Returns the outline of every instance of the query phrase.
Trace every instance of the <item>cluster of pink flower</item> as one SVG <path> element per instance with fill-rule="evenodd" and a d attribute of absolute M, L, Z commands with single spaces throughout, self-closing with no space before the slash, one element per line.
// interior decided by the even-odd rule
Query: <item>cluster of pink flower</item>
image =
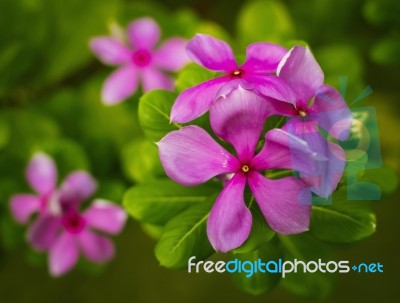
<path fill-rule="evenodd" d="M 28 223 L 34 214 L 37 214 L 28 230 L 27 238 L 30 244 L 38 251 L 49 251 L 49 267 L 51 275 L 59 276 L 70 270 L 76 264 L 80 250 L 85 257 L 93 262 L 101 263 L 110 260 L 114 254 L 114 247 L 112 242 L 105 236 L 96 232 L 96 231 L 114 235 L 119 233 L 124 226 L 126 219 L 126 214 L 124 210 L 111 202 L 99 199 L 95 200 L 88 209 L 81 213 L 80 208 L 81 203 L 92 196 L 96 189 L 96 183 L 90 174 L 84 171 L 75 171 L 68 175 L 61 185 L 57 189 L 57 171 L 54 161 L 47 155 L 43 153 L 38 153 L 33 156 L 26 170 L 26 177 L 29 184 L 37 194 L 17 194 L 11 197 L 10 205 L 12 214 L 17 221 L 22 224 Z"/>

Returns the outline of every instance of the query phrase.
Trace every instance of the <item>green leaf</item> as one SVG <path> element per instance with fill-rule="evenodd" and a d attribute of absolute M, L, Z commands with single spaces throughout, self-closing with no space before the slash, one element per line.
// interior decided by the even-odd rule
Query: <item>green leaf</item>
<path fill-rule="evenodd" d="M 186 89 L 197 85 L 214 77 L 215 77 L 216 73 L 208 70 L 196 64 L 192 63 L 183 68 L 179 74 L 176 81 L 176 87 L 179 93 Z"/>
<path fill-rule="evenodd" d="M 251 208 L 252 216 L 253 221 L 251 231 L 249 236 L 242 246 L 233 250 L 233 253 L 236 254 L 250 253 L 254 251 L 260 247 L 268 243 L 274 236 L 275 232 L 270 229 L 264 217 L 261 212 L 261 211 L 257 205 L 253 204 Z"/>
<path fill-rule="evenodd" d="M 144 133 L 149 140 L 153 142 L 157 142 L 170 131 L 177 130 L 181 128 L 180 124 L 170 123 L 170 114 L 171 108 L 176 98 L 175 94 L 171 92 L 162 90 L 154 90 L 145 94 L 140 98 L 138 114 L 139 114 L 139 123 Z"/>
<path fill-rule="evenodd" d="M 206 225 L 210 210 L 216 198 L 216 195 L 212 195 L 208 200 L 193 206 L 169 221 L 165 227 L 163 235 L 155 248 L 155 253 L 157 258 L 162 265 L 169 268 L 186 268 L 188 259 L 192 256 L 195 256 L 197 260 L 203 260 L 209 257 L 214 251 L 208 240 L 206 230 Z"/>
<path fill-rule="evenodd" d="M 295 39 L 294 31 L 294 27 L 285 6 L 280 2 L 272 0 L 260 0 L 258 1 L 253 1 L 246 3 L 239 15 L 238 22 L 238 30 L 240 39 L 245 47 L 248 43 L 266 41 L 281 43 L 289 39 Z"/>
<path fill-rule="evenodd" d="M 278 283 L 281 278 L 281 273 L 265 273 L 258 271 L 253 273 L 249 278 L 245 276 L 249 274 L 245 272 L 238 273 L 238 271 L 232 275 L 233 280 L 236 285 L 242 290 L 253 295 L 257 295 L 271 291 Z M 243 262 L 248 261 L 254 261 L 249 266 L 254 266 L 254 262 L 260 259 L 263 261 L 268 260 L 277 260 L 282 257 L 282 250 L 279 241 L 275 238 L 262 246 L 258 249 L 251 252 L 240 254 L 234 254 L 234 257 L 238 259 Z"/>
<path fill-rule="evenodd" d="M 281 279 L 281 286 L 299 296 L 310 299 L 323 299 L 332 291 L 334 274 L 318 272 L 312 273 L 303 273 L 303 268 L 300 264 L 296 273 L 287 273 L 284 278 Z M 330 261 L 330 247 L 314 238 L 307 233 L 288 236 L 278 235 L 284 249 L 284 259 L 292 261 L 295 259 L 306 262 L 310 261 L 314 261 L 318 262 L 320 258 L 323 262 Z"/>
<path fill-rule="evenodd" d="M 336 243 L 349 243 L 363 239 L 373 234 L 376 228 L 376 219 L 369 202 L 361 201 L 347 201 L 347 190 L 351 190 L 351 186 L 349 187 L 343 187 L 333 194 L 333 204 L 324 206 L 313 206 L 310 227 L 310 233 L 320 240 Z"/>
<path fill-rule="evenodd" d="M 129 190 L 125 195 L 123 204 L 130 215 L 142 222 L 159 225 L 163 225 L 172 218 L 176 216 L 194 204 L 203 204 L 211 194 L 219 191 L 218 187 L 212 184 L 206 184 L 195 187 L 188 187 L 180 185 L 168 179 L 156 180 L 148 183 L 136 185 Z"/>

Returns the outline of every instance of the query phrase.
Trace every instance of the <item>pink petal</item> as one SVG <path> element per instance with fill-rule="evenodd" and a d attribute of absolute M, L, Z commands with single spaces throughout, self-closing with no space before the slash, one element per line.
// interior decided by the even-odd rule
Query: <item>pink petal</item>
<path fill-rule="evenodd" d="M 251 74 L 249 75 L 245 75 L 244 78 L 255 85 L 255 87 L 260 94 L 266 97 L 269 97 L 277 100 L 282 101 L 293 104 L 295 104 L 298 97 L 286 81 L 279 78 L 275 76 L 266 74 L 265 75 L 259 74 Z"/>
<path fill-rule="evenodd" d="M 202 83 L 198 85 L 191 88 L 187 89 L 180 94 L 177 98 L 171 110 L 171 121 L 179 123 L 186 123 L 191 121 L 197 118 L 205 113 L 209 108 L 214 101 L 218 92 L 221 88 L 223 84 L 229 81 L 229 77 L 223 76 Z"/>
<path fill-rule="evenodd" d="M 352 115 L 347 104 L 338 91 L 331 87 L 326 85 L 324 85 L 318 89 L 314 102 L 311 108 L 316 113 L 311 116 L 318 121 L 318 125 L 329 133 L 331 136 L 340 140 L 346 140 L 349 136 L 352 123 Z"/>
<path fill-rule="evenodd" d="M 197 126 L 187 126 L 177 131 L 173 131 L 168 134 L 157 144 L 159 148 L 159 153 L 162 164 L 168 176 L 175 181 L 184 185 L 198 185 L 205 182 L 215 176 L 226 173 L 237 171 L 240 167 L 238 160 L 222 147 L 204 130 Z"/>
<path fill-rule="evenodd" d="M 97 263 L 101 263 L 109 260 L 113 258 L 115 251 L 113 243 L 108 238 L 94 233 L 88 230 L 83 230 L 79 235 L 79 241 L 82 251 L 86 258 L 92 261 Z"/>
<path fill-rule="evenodd" d="M 54 243 L 56 239 L 59 230 L 61 226 L 61 222 L 59 218 L 52 216 L 47 215 L 43 215 L 38 217 L 34 223 L 29 228 L 27 236 L 28 240 L 34 248 L 40 251 L 49 249 Z"/>
<path fill-rule="evenodd" d="M 249 176 L 249 186 L 263 214 L 271 229 L 281 234 L 295 234 L 304 232 L 308 230 L 311 212 L 311 194 L 305 183 L 300 180 L 293 177 L 286 177 L 281 179 L 271 180 L 264 177 L 259 172 L 251 172 Z"/>
<path fill-rule="evenodd" d="M 271 73 L 276 71 L 279 63 L 288 50 L 281 46 L 276 44 L 270 43 L 264 43 L 260 42 L 258 43 L 254 43 L 249 45 L 246 50 L 246 59 L 245 63 L 241 67 L 241 69 L 246 71 L 262 73 L 263 72 Z"/>
<path fill-rule="evenodd" d="M 49 262 L 50 274 L 55 277 L 59 277 L 72 269 L 75 265 L 78 259 L 79 255 L 78 249 L 75 236 L 65 231 L 57 240 L 51 248 L 49 254 Z"/>
<path fill-rule="evenodd" d="M 88 173 L 84 171 L 76 171 L 69 174 L 64 181 L 61 187 L 60 192 L 60 196 L 59 198 L 63 207 L 66 208 L 79 206 L 79 203 L 87 199 L 93 195 L 95 191 L 97 186 L 96 182 L 92 176 Z"/>
<path fill-rule="evenodd" d="M 323 85 L 324 75 L 319 65 L 315 59 L 309 48 L 298 46 L 294 46 L 289 52 L 281 61 L 278 67 L 277 73 L 279 77 L 286 81 L 293 89 L 301 100 L 307 103 L 315 94 L 318 88 Z"/>
<path fill-rule="evenodd" d="M 10 206 L 11 212 L 16 221 L 22 224 L 27 222 L 31 215 L 39 211 L 41 204 L 41 200 L 37 196 L 26 194 L 19 194 L 14 196 L 10 200 Z"/>
<path fill-rule="evenodd" d="M 229 73 L 239 68 L 238 67 L 233 54 L 231 47 L 225 42 L 208 35 L 202 34 L 196 34 L 193 39 L 189 41 L 187 48 L 188 55 L 193 61 L 209 69 L 214 71 L 225 72 Z"/>
<path fill-rule="evenodd" d="M 26 172 L 26 177 L 31 187 L 38 193 L 42 196 L 46 196 L 50 194 L 54 189 L 56 185 L 57 175 L 57 171 L 56 166 L 52 158 L 47 155 L 43 153 L 39 152 L 34 155 L 28 165 Z"/>
<path fill-rule="evenodd" d="M 131 61 L 131 52 L 127 47 L 117 40 L 111 37 L 99 37 L 93 38 L 90 42 L 90 47 L 93 52 L 97 55 L 102 62 L 106 64 L 117 65 L 129 62 Z"/>
<path fill-rule="evenodd" d="M 210 213 L 207 224 L 207 232 L 209 240 L 216 251 L 226 252 L 242 245 L 249 235 L 252 224 L 252 215 L 248 208 L 247 208 L 243 197 L 246 184 L 246 178 L 243 174 L 238 173 L 227 183 L 217 199 Z"/>
<path fill-rule="evenodd" d="M 258 143 L 264 124 L 269 113 L 269 105 L 268 101 L 258 95 L 239 86 L 224 98 L 219 98 L 213 105 L 210 110 L 210 122 L 214 132 L 221 138 L 234 146 L 238 156 L 242 162 L 248 162 L 254 155 L 255 149 Z"/>
<path fill-rule="evenodd" d="M 167 75 L 153 67 L 150 67 L 146 68 L 141 71 L 143 86 L 143 91 L 145 92 L 156 89 L 173 90 L 174 86 L 173 80 Z"/>
<path fill-rule="evenodd" d="M 159 40 L 160 36 L 160 30 L 158 25 L 153 19 L 149 18 L 142 18 L 136 20 L 129 25 L 127 31 L 128 37 L 132 45 L 136 50 L 141 49 L 151 50 Z"/>
<path fill-rule="evenodd" d="M 183 66 L 189 62 L 190 60 L 187 54 L 186 49 L 187 41 L 183 39 L 179 38 L 171 38 L 162 44 L 160 48 L 155 52 L 154 57 L 154 63 L 156 66 L 166 70 L 176 71 L 180 70 Z"/>
<path fill-rule="evenodd" d="M 127 98 L 134 93 L 138 86 L 138 78 L 137 73 L 135 67 L 131 65 L 127 65 L 119 68 L 110 75 L 106 80 L 103 86 L 102 91 L 102 98 L 104 103 L 108 105 L 112 105 L 117 104 Z"/>
<path fill-rule="evenodd" d="M 281 169 L 291 169 L 309 174 L 315 174 L 318 170 L 320 168 L 326 165 L 327 159 L 322 155 L 320 155 L 315 152 L 308 146 L 307 142 L 292 134 L 281 129 L 272 129 L 265 134 L 265 144 L 259 153 L 251 160 L 250 165 L 252 169 L 260 171 L 260 170 Z"/>
<path fill-rule="evenodd" d="M 91 206 L 84 214 L 83 216 L 86 220 L 88 226 L 111 234 L 116 234 L 120 233 L 124 226 L 127 218 L 126 212 L 120 207 L 114 204 L 104 200 L 96 200 Z"/>

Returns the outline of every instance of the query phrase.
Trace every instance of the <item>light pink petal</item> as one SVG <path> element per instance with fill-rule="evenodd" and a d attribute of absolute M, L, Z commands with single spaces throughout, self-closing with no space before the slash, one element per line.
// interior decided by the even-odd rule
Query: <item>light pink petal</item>
<path fill-rule="evenodd" d="M 269 113 L 269 105 L 268 101 L 258 95 L 239 86 L 228 95 L 220 98 L 214 103 L 210 110 L 210 122 L 214 132 L 221 138 L 234 146 L 238 156 L 242 162 L 248 162 L 254 155 L 255 149 L 258 143 L 264 124 Z"/>
<path fill-rule="evenodd" d="M 13 196 L 10 200 L 10 206 L 11 212 L 16 221 L 22 224 L 27 222 L 31 215 L 39 211 L 40 210 L 41 202 L 40 198 L 36 196 L 27 194 L 20 194 Z"/>
<path fill-rule="evenodd" d="M 189 41 L 187 48 L 188 55 L 193 61 L 203 66 L 208 69 L 215 71 L 231 73 L 233 71 L 238 69 L 231 47 L 225 42 L 208 35 L 202 34 L 196 34 L 193 39 Z"/>
<path fill-rule="evenodd" d="M 172 78 L 160 71 L 153 67 L 144 68 L 141 72 L 143 87 L 143 91 L 145 92 L 156 89 L 173 90 L 174 86 L 174 84 Z"/>
<path fill-rule="evenodd" d="M 42 196 L 46 196 L 50 194 L 55 188 L 57 179 L 57 171 L 56 166 L 52 158 L 46 154 L 39 152 L 34 155 L 28 165 L 26 172 L 26 177 L 31 187 L 38 193 Z"/>
<path fill-rule="evenodd" d="M 307 103 L 315 94 L 318 88 L 323 85 L 324 75 L 319 65 L 315 59 L 309 48 L 298 46 L 294 46 L 289 52 L 281 61 L 278 67 L 277 73 L 279 77 L 286 81 L 293 89 L 301 100 Z"/>
<path fill-rule="evenodd" d="M 110 75 L 106 80 L 103 86 L 102 91 L 102 98 L 104 103 L 108 105 L 114 105 L 119 103 L 127 98 L 135 92 L 138 86 L 138 77 L 136 69 L 133 65 L 127 65 L 119 68 Z"/>
<path fill-rule="evenodd" d="M 255 85 L 255 87 L 260 94 L 266 97 L 269 97 L 277 100 L 282 101 L 293 104 L 296 104 L 298 97 L 286 81 L 275 76 L 266 74 L 265 75 L 259 74 L 252 74 L 248 75 L 245 75 L 244 78 Z"/>
<path fill-rule="evenodd" d="M 94 179 L 90 174 L 85 171 L 75 171 L 70 174 L 67 177 L 64 181 L 61 186 L 59 198 L 64 209 L 71 207 L 79 206 L 79 204 L 93 195 L 96 189 L 97 185 Z"/>
<path fill-rule="evenodd" d="M 140 49 L 151 50 L 160 39 L 160 30 L 158 25 L 153 19 L 149 18 L 142 18 L 134 21 L 129 25 L 127 31 L 128 37 L 134 49 L 138 50 Z"/>
<path fill-rule="evenodd" d="M 279 63 L 283 57 L 288 51 L 287 49 L 277 44 L 260 42 L 258 43 L 254 43 L 249 45 L 246 50 L 246 59 L 245 63 L 240 67 L 247 72 L 256 72 L 260 73 L 265 72 L 270 73 L 275 72 L 277 68 Z"/>
<path fill-rule="evenodd" d="M 180 94 L 177 98 L 171 110 L 171 121 L 179 123 L 186 123 L 191 121 L 197 118 L 207 112 L 209 108 L 214 101 L 218 92 L 221 88 L 223 84 L 229 81 L 229 77 L 223 76 L 202 83 L 198 85 L 191 88 L 187 89 Z"/>
<path fill-rule="evenodd" d="M 113 258 L 115 251 L 114 246 L 111 240 L 104 236 L 98 235 L 93 232 L 88 230 L 83 230 L 79 235 L 79 241 L 82 251 L 86 258 L 93 262 L 100 263 L 105 262 Z"/>
<path fill-rule="evenodd" d="M 216 251 L 226 252 L 238 247 L 243 244 L 248 237 L 252 226 L 252 215 L 248 208 L 247 208 L 243 197 L 246 184 L 246 178 L 243 174 L 238 173 L 227 183 L 217 199 L 211 210 L 207 225 L 207 234 L 210 242 Z"/>
<path fill-rule="evenodd" d="M 171 38 L 162 44 L 160 48 L 154 53 L 154 63 L 156 66 L 166 70 L 176 71 L 180 70 L 183 66 L 189 62 L 190 60 L 187 54 L 186 49 L 187 41 L 183 39 L 179 38 Z"/>
<path fill-rule="evenodd" d="M 53 277 L 57 277 L 61 276 L 71 270 L 75 265 L 78 259 L 79 255 L 78 247 L 76 241 L 76 237 L 68 232 L 63 232 L 51 248 L 49 254 L 49 265 L 50 273 Z"/>
<path fill-rule="evenodd" d="M 172 179 L 177 182 L 184 185 L 198 185 L 218 175 L 231 172 L 236 172 L 240 167 L 239 161 L 223 148 L 204 130 L 197 126 L 187 126 L 177 131 L 173 131 L 168 134 L 158 143 L 160 159 L 167 175 Z"/>
<path fill-rule="evenodd" d="M 90 48 L 98 57 L 103 63 L 113 65 L 117 65 L 129 62 L 131 61 L 131 52 L 128 47 L 127 47 L 117 40 L 111 37 L 99 37 L 93 38 L 90 42 Z"/>
<path fill-rule="evenodd" d="M 265 144 L 259 153 L 251 160 L 250 164 L 251 168 L 260 171 L 260 170 L 281 169 L 290 169 L 310 174 L 315 174 L 318 170 L 318 168 L 325 167 L 327 160 L 324 155 L 320 155 L 311 149 L 307 142 L 292 134 L 281 129 L 272 129 L 265 134 Z"/>
<path fill-rule="evenodd" d="M 281 234 L 295 234 L 304 232 L 308 230 L 311 212 L 311 193 L 306 184 L 300 180 L 293 177 L 286 177 L 281 179 L 271 180 L 266 178 L 257 172 L 251 172 L 248 179 L 250 188 L 269 226 L 275 231 Z"/>
<path fill-rule="evenodd" d="M 83 215 L 89 227 L 97 229 L 110 234 L 116 234 L 120 233 L 124 226 L 127 218 L 126 212 L 120 207 L 114 204 L 104 200 L 96 200 L 90 207 Z"/>
<path fill-rule="evenodd" d="M 27 236 L 28 240 L 34 248 L 40 251 L 49 249 L 54 243 L 56 239 L 58 233 L 61 227 L 61 222 L 59 218 L 52 216 L 48 215 L 44 215 L 38 217 L 34 223 L 29 227 Z"/>
<path fill-rule="evenodd" d="M 315 112 L 312 116 L 312 118 L 317 120 L 319 126 L 329 133 L 331 136 L 340 140 L 344 140 L 348 139 L 352 122 L 352 114 L 347 104 L 338 91 L 331 87 L 326 85 L 324 85 L 318 89 L 314 102 L 311 108 Z"/>

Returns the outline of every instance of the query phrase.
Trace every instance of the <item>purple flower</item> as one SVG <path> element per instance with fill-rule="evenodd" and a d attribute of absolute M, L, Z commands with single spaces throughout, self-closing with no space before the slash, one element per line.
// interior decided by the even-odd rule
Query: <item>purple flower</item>
<path fill-rule="evenodd" d="M 168 40 L 158 49 L 154 50 L 155 45 L 158 43 L 160 36 L 160 30 L 155 21 L 149 18 L 142 18 L 133 22 L 128 26 L 127 35 L 129 45 L 125 44 L 113 37 L 98 37 L 91 40 L 90 45 L 91 49 L 100 59 L 105 64 L 121 66 L 104 82 L 102 93 L 102 98 L 105 103 L 111 105 L 119 103 L 135 92 L 141 79 L 143 91 L 147 91 L 155 89 L 162 89 L 173 90 L 173 81 L 164 71 L 176 71 L 182 68 L 189 60 L 185 52 L 186 40 L 179 38 L 172 38 Z"/>
<path fill-rule="evenodd" d="M 284 109 L 282 113 L 291 117 L 287 123 L 283 128 L 301 138 L 308 143 L 312 150 L 329 159 L 317 174 L 318 175 L 308 176 L 302 173 L 302 178 L 308 182 L 312 187 L 312 191 L 318 195 L 327 198 L 336 187 L 342 176 L 346 161 L 343 149 L 338 145 L 328 141 L 320 134 L 319 129 L 320 128 L 327 132 L 331 137 L 341 140 L 347 140 L 352 121 L 352 115 L 346 103 L 338 91 L 331 87 L 323 84 L 324 80 L 324 76 L 322 71 L 309 49 L 301 46 L 294 46 L 282 60 L 279 65 L 277 72 L 278 76 L 287 82 L 295 92 L 297 96 L 296 102 L 291 106 L 282 103 L 280 109 Z"/>
<path fill-rule="evenodd" d="M 248 46 L 246 52 L 247 57 L 244 63 L 240 67 L 236 62 L 232 50 L 229 45 L 225 42 L 203 34 L 197 34 L 188 44 L 187 49 L 188 53 L 192 60 L 208 69 L 215 71 L 224 73 L 224 75 L 197 85 L 182 92 L 178 97 L 171 110 L 171 121 L 181 123 L 186 123 L 200 116 L 205 113 L 219 96 L 229 94 L 230 91 L 240 85 L 247 89 L 254 89 L 264 96 L 283 101 L 289 102 L 293 102 L 296 97 L 294 93 L 285 81 L 270 74 L 275 72 L 280 61 L 287 52 L 286 48 L 270 43 L 255 43 Z"/>
<path fill-rule="evenodd" d="M 210 242 L 217 251 L 225 252 L 240 246 L 248 237 L 252 223 L 252 217 L 243 197 L 246 184 L 248 184 L 269 226 L 278 233 L 287 234 L 301 233 L 308 229 L 311 209 L 311 192 L 304 182 L 294 177 L 289 177 L 273 180 L 265 177 L 261 171 L 276 169 L 292 169 L 311 174 L 323 159 L 313 152 L 304 141 L 280 129 L 273 129 L 266 133 L 264 147 L 256 154 L 256 149 L 269 109 L 268 102 L 258 95 L 239 87 L 224 98 L 219 98 L 211 109 L 210 118 L 212 127 L 217 136 L 231 144 L 236 150 L 237 158 L 218 144 L 208 133 L 198 126 L 187 126 L 177 131 L 170 132 L 158 143 L 160 158 L 167 175 L 176 182 L 189 186 L 199 185 L 214 177 L 232 173 L 232 177 L 225 185 L 210 213 L 208 220 L 207 231 Z"/>

